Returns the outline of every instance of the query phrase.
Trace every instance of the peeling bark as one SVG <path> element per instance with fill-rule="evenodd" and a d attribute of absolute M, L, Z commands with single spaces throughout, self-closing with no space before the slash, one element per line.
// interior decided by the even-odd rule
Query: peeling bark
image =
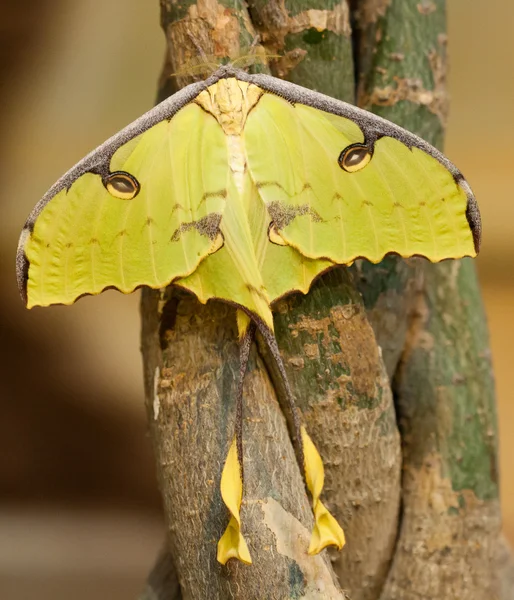
<path fill-rule="evenodd" d="M 169 0 L 161 0 L 161 25 L 166 35 L 167 47 L 164 66 L 159 84 L 159 100 L 165 98 L 192 81 L 195 64 L 210 63 L 212 72 L 224 60 L 232 60 L 241 56 L 255 41 L 256 33 L 250 20 L 245 3 L 240 0 L 231 1 L 225 0 L 201 0 L 197 2 L 186 0 L 178 4 Z M 200 75 L 209 71 L 208 66 Z"/>
<path fill-rule="evenodd" d="M 274 75 L 313 89 L 319 89 L 331 96 L 353 101 L 355 94 L 354 87 L 350 16 L 347 0 L 341 0 L 329 3 L 322 0 L 249 0 L 249 9 L 252 20 L 268 52 L 273 56 L 278 54 L 281 58 L 271 58 L 270 63 L 271 70 Z M 336 64 L 338 73 L 337 77 L 333 76 Z"/>
<path fill-rule="evenodd" d="M 381 87 L 377 86 L 367 93 L 363 90 L 359 98 L 360 105 L 369 109 L 375 106 L 395 106 L 398 102 L 405 101 L 425 107 L 432 113 L 437 116 L 442 124 L 446 124 L 448 103 L 445 78 L 446 70 L 445 58 L 446 52 L 446 36 L 442 33 L 438 38 L 438 50 L 432 49 L 427 52 L 427 56 L 431 71 L 434 84 L 432 89 L 426 89 L 423 85 L 422 79 L 417 77 L 406 77 L 402 78 L 395 75 L 392 77 L 393 83 Z M 397 52 L 389 55 L 390 61 L 400 62 L 405 60 L 405 53 Z M 387 68 L 376 65 L 374 70 L 381 75 L 383 80 L 388 79 L 389 72 Z"/>

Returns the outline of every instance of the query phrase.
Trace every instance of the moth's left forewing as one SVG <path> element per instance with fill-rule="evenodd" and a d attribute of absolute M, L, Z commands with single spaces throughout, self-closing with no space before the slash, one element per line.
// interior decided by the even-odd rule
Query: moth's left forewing
<path fill-rule="evenodd" d="M 227 194 L 229 174 L 224 136 L 217 123 L 193 101 L 207 84 L 203 83 L 189 86 L 152 110 L 96 149 L 74 167 L 49 190 L 31 213 L 21 234 L 17 257 L 18 285 L 28 307 L 58 303 L 69 304 L 84 294 L 96 294 L 111 286 L 127 293 L 139 286 L 163 287 L 176 278 L 189 275 L 216 244 L 220 220 Z"/>
<path fill-rule="evenodd" d="M 249 118 L 245 132 L 248 148 L 259 148 L 248 156 L 249 169 L 274 222 L 274 232 L 309 258 L 327 258 L 337 263 L 346 264 L 361 256 L 378 263 L 388 252 L 405 256 L 422 255 L 433 261 L 477 255 L 480 242 L 480 218 L 477 204 L 468 184 L 453 164 L 437 150 L 416 136 L 385 120 L 350 105 L 286 82 L 262 75 L 257 75 L 250 78 L 267 91 Z"/>

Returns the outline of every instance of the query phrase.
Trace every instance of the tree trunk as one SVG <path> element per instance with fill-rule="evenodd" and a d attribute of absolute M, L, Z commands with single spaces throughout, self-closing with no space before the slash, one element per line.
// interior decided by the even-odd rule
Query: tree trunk
<path fill-rule="evenodd" d="M 224 568 L 216 562 L 216 544 L 229 519 L 219 491 L 221 468 L 233 435 L 235 388 L 239 363 L 234 309 L 217 301 L 202 305 L 190 295 L 172 288 L 162 292 L 143 290 L 142 335 L 147 410 L 167 524 L 167 542 L 141 598 L 147 600 L 192 599 L 345 598 L 344 588 L 353 600 L 514 598 L 514 590 L 506 583 L 513 572 L 510 553 L 500 541 L 494 394 L 484 317 L 472 260 L 454 261 L 434 266 L 422 260 L 387 259 L 377 266 L 362 261 L 350 269 L 338 268 L 318 279 L 307 296 L 295 293 L 275 306 L 275 329 L 293 390 L 309 432 L 324 459 L 326 476 L 323 500 L 345 529 L 347 544 L 342 552 L 325 552 L 315 558 L 305 554 L 313 519 L 280 404 L 283 399 L 282 385 L 263 342 L 254 349 L 245 383 L 244 410 L 245 487 L 241 518 L 254 563 L 250 567 L 232 560 Z M 160 0 L 168 48 L 159 95 L 161 99 L 188 81 L 185 76 L 170 78 L 200 53 L 234 59 L 259 36 L 260 43 L 274 56 L 269 63 L 273 74 L 348 101 L 358 102 L 441 146 L 446 106 L 444 80 L 446 59 L 444 1 L 360 0 L 351 12 L 345 0 L 339 3 L 252 0 L 251 4 L 186 0 L 179 5 Z"/>

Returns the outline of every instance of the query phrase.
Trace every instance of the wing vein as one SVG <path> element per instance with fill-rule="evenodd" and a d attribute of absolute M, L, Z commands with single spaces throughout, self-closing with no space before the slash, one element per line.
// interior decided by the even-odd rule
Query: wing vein
<path fill-rule="evenodd" d="M 402 178 L 411 189 L 413 194 L 413 197 L 416 198 L 418 206 L 420 205 L 418 192 L 414 186 L 409 178 L 404 175 L 404 170 L 393 153 L 387 153 L 387 156 L 394 164 L 400 174 Z M 432 240 L 433 251 L 435 257 L 437 254 L 437 245 L 433 227 L 430 216 L 425 214 L 425 216 L 429 227 Z"/>

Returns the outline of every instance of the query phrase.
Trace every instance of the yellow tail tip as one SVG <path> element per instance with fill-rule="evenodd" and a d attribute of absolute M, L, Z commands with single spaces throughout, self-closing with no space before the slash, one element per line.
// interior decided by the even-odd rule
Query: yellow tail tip
<path fill-rule="evenodd" d="M 222 473 L 221 480 L 221 494 L 224 502 L 231 514 L 229 523 L 224 533 L 218 542 L 217 559 L 223 566 L 230 558 L 235 558 L 248 565 L 252 563 L 249 551 L 245 540 L 241 533 L 240 522 L 240 509 L 242 500 L 243 484 L 241 473 L 241 469 L 237 449 L 236 439 L 234 438 L 231 444 Z"/>
<path fill-rule="evenodd" d="M 312 495 L 312 501 L 315 523 L 312 534 L 308 554 L 313 555 L 318 553 L 328 546 L 334 546 L 341 550 L 345 543 L 345 538 L 343 530 L 321 501 L 320 498 L 324 482 L 324 470 L 322 460 L 315 446 L 304 427 L 301 427 L 301 431 L 304 460 L 304 470 L 307 487 Z"/>
<path fill-rule="evenodd" d="M 232 516 L 226 529 L 223 535 L 218 542 L 217 553 L 217 561 L 224 566 L 229 559 L 234 558 L 248 565 L 252 564 L 252 562 L 248 547 L 244 538 L 240 532 L 240 526 L 236 519 Z"/>
<path fill-rule="evenodd" d="M 319 553 L 325 548 L 329 546 L 334 546 L 340 551 L 345 544 L 345 536 L 343 530 L 336 520 L 326 508 L 321 501 L 318 500 L 314 510 L 315 522 L 308 551 L 308 555 L 314 555 Z"/>

